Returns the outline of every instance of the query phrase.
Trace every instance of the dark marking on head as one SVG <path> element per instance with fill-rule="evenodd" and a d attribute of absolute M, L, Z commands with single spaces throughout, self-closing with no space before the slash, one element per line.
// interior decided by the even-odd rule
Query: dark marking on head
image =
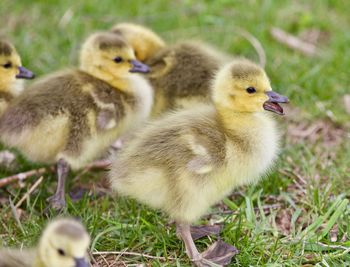
<path fill-rule="evenodd" d="M 232 77 L 236 79 L 249 79 L 252 77 L 254 77 L 263 74 L 263 70 L 257 65 L 252 62 L 251 62 L 247 60 L 243 61 L 239 61 L 235 63 L 231 66 L 231 69 Z"/>
<path fill-rule="evenodd" d="M 0 40 L 0 55 L 9 56 L 13 53 L 14 48 L 13 47 L 9 42 L 4 40 Z"/>
<path fill-rule="evenodd" d="M 126 47 L 128 46 L 126 41 L 124 40 L 122 36 L 110 33 L 100 33 L 95 36 L 95 38 L 94 42 L 98 45 L 99 49 L 103 50 L 107 50 L 115 48 L 121 49 L 120 48 Z"/>
<path fill-rule="evenodd" d="M 117 28 L 113 28 L 111 31 L 112 33 L 120 35 L 123 35 L 123 31 L 122 30 Z"/>
<path fill-rule="evenodd" d="M 70 222 L 66 222 L 60 225 L 55 229 L 55 233 L 61 235 L 66 236 L 75 240 L 82 239 L 86 234 L 85 230 L 79 225 L 75 223 Z"/>

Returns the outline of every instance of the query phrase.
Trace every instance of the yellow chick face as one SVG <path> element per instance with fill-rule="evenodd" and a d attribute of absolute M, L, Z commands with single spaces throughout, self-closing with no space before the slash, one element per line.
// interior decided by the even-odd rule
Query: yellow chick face
<path fill-rule="evenodd" d="M 88 263 L 87 250 L 90 242 L 90 238 L 84 228 L 79 222 L 72 219 L 58 219 L 58 220 L 51 222 L 43 233 L 39 246 L 39 261 L 46 267 L 89 267 Z"/>
<path fill-rule="evenodd" d="M 133 50 L 122 37 L 111 33 L 104 33 L 103 32 L 94 34 L 87 39 L 82 48 L 80 61 L 81 65 L 81 69 L 103 80 L 107 81 L 115 78 L 122 79 L 127 77 L 134 72 L 147 73 L 149 70 L 148 66 L 136 60 Z"/>
<path fill-rule="evenodd" d="M 21 60 L 18 54 L 13 46 L 8 42 L 0 39 L 0 87 L 1 91 L 7 92 L 12 94 L 16 94 L 17 88 L 19 91 L 18 85 L 17 79 L 22 78 L 29 79 L 34 78 L 34 74 L 30 71 L 22 67 Z"/>
<path fill-rule="evenodd" d="M 161 48 L 165 47 L 165 42 L 155 33 L 151 30 L 143 26 L 131 23 L 119 23 L 112 28 L 111 32 L 118 34 L 124 37 L 126 40 L 132 47 L 134 49 L 136 58 L 142 62 L 146 60 L 155 54 Z"/>
<path fill-rule="evenodd" d="M 213 99 L 217 107 L 235 112 L 243 112 L 245 113 L 260 112 L 264 110 L 268 110 L 281 115 L 283 114 L 283 109 L 277 104 L 289 102 L 287 98 L 272 91 L 270 82 L 264 70 L 257 65 L 247 60 L 239 60 L 229 65 L 218 73 L 217 78 L 214 82 L 214 88 L 217 88 L 213 92 Z"/>

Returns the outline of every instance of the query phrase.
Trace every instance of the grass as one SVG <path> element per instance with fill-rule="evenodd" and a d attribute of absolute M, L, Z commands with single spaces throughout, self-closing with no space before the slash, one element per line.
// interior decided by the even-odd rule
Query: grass
<path fill-rule="evenodd" d="M 285 133 L 283 149 L 274 172 L 256 185 L 237 189 L 231 196 L 210 211 L 210 216 L 198 223 L 216 222 L 225 224 L 222 239 L 235 245 L 241 251 L 232 262 L 237 266 L 350 266 L 350 214 L 348 201 L 350 197 L 350 158 L 349 125 L 342 98 L 349 90 L 350 79 L 348 73 L 350 58 L 349 42 L 350 8 L 346 1 L 327 0 L 304 3 L 300 1 L 203 1 L 184 0 L 180 1 L 95 1 L 20 1 L 2 0 L 0 4 L 0 34 L 5 34 L 15 43 L 22 56 L 23 64 L 34 71 L 39 76 L 77 63 L 79 45 L 92 31 L 108 29 L 115 23 L 123 21 L 134 21 L 148 25 L 170 42 L 191 37 L 205 40 L 225 51 L 257 60 L 257 54 L 249 42 L 237 33 L 237 29 L 244 29 L 259 39 L 265 50 L 267 57 L 266 69 L 276 91 L 289 96 L 294 109 L 284 118 L 278 120 Z M 132 200 L 105 195 L 85 194 L 82 199 L 74 203 L 70 202 L 64 213 L 81 217 L 92 237 L 92 251 L 129 251 L 174 259 L 166 260 L 127 256 L 119 257 L 119 264 L 145 263 L 155 266 L 190 266 L 182 244 L 176 237 L 174 227 L 163 214 L 136 203 Z M 15 204 L 36 180 L 32 178 L 21 186 L 16 184 L 0 189 L 0 246 L 30 246 L 36 242 L 44 224 L 56 214 L 42 215 L 46 204 L 45 200 L 55 188 L 54 174 L 46 174 L 44 181 L 21 207 L 20 225 L 15 221 L 8 203 L 9 197 Z M 289 49 L 272 39 L 269 29 L 275 26 L 297 35 L 316 28 L 325 36 L 318 43 L 321 55 L 311 58 Z M 78 181 L 70 181 L 70 188 L 85 185 L 92 189 L 105 174 L 100 172 L 88 172 Z M 42 166 L 27 161 L 19 155 L 17 170 L 0 169 L 0 177 Z M 319 125 L 318 131 L 302 138 L 297 136 L 315 125 Z M 202 250 L 213 241 L 208 238 L 196 242 Z M 69 176 L 73 179 L 78 173 L 74 173 Z"/>

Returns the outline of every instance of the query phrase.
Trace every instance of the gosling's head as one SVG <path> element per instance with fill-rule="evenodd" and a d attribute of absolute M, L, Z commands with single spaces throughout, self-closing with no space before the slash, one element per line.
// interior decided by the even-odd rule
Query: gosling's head
<path fill-rule="evenodd" d="M 123 36 L 126 40 L 132 47 L 134 49 L 135 55 L 137 59 L 143 62 L 151 57 L 162 48 L 165 46 L 165 42 L 163 41 L 161 37 L 151 30 L 143 26 L 131 23 L 120 23 L 111 28 L 111 32 Z"/>
<path fill-rule="evenodd" d="M 233 112 L 241 112 L 248 113 L 259 112 L 265 110 L 271 111 L 280 115 L 283 115 L 283 108 L 277 103 L 287 103 L 289 98 L 278 94 L 271 89 L 270 82 L 264 70 L 257 65 L 247 60 L 244 59 L 233 62 L 227 65 L 217 73 L 213 83 L 213 100 L 217 107 L 232 111 Z"/>
<path fill-rule="evenodd" d="M 5 91 L 9 93 L 14 94 L 21 90 L 19 87 L 20 83 L 18 83 L 17 79 L 30 79 L 34 78 L 34 74 L 22 66 L 20 57 L 17 52 L 13 45 L 6 40 L 0 39 L 0 90 Z"/>
<path fill-rule="evenodd" d="M 44 267 L 86 267 L 90 266 L 88 262 L 87 251 L 90 242 L 90 238 L 82 224 L 75 220 L 71 219 L 58 219 L 48 224 L 42 235 L 39 246 L 38 252 L 40 261 Z"/>
<path fill-rule="evenodd" d="M 86 40 L 81 49 L 80 61 L 81 69 L 93 75 L 97 75 L 102 79 L 110 79 L 110 77 L 119 78 L 124 78 L 135 72 L 144 73 L 150 72 L 148 66 L 136 60 L 135 55 L 133 50 L 121 36 L 108 32 L 100 32 L 92 35 Z"/>

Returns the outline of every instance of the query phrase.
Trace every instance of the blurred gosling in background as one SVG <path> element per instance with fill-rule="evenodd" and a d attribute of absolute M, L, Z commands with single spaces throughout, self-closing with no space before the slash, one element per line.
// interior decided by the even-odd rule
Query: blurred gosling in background
<path fill-rule="evenodd" d="M 77 221 L 72 219 L 64 219 L 60 218 L 50 222 L 43 232 L 38 245 L 36 248 L 32 249 L 17 250 L 5 249 L 0 249 L 0 267 L 89 267 L 90 265 L 87 253 L 90 242 L 90 238 L 83 225 Z"/>

